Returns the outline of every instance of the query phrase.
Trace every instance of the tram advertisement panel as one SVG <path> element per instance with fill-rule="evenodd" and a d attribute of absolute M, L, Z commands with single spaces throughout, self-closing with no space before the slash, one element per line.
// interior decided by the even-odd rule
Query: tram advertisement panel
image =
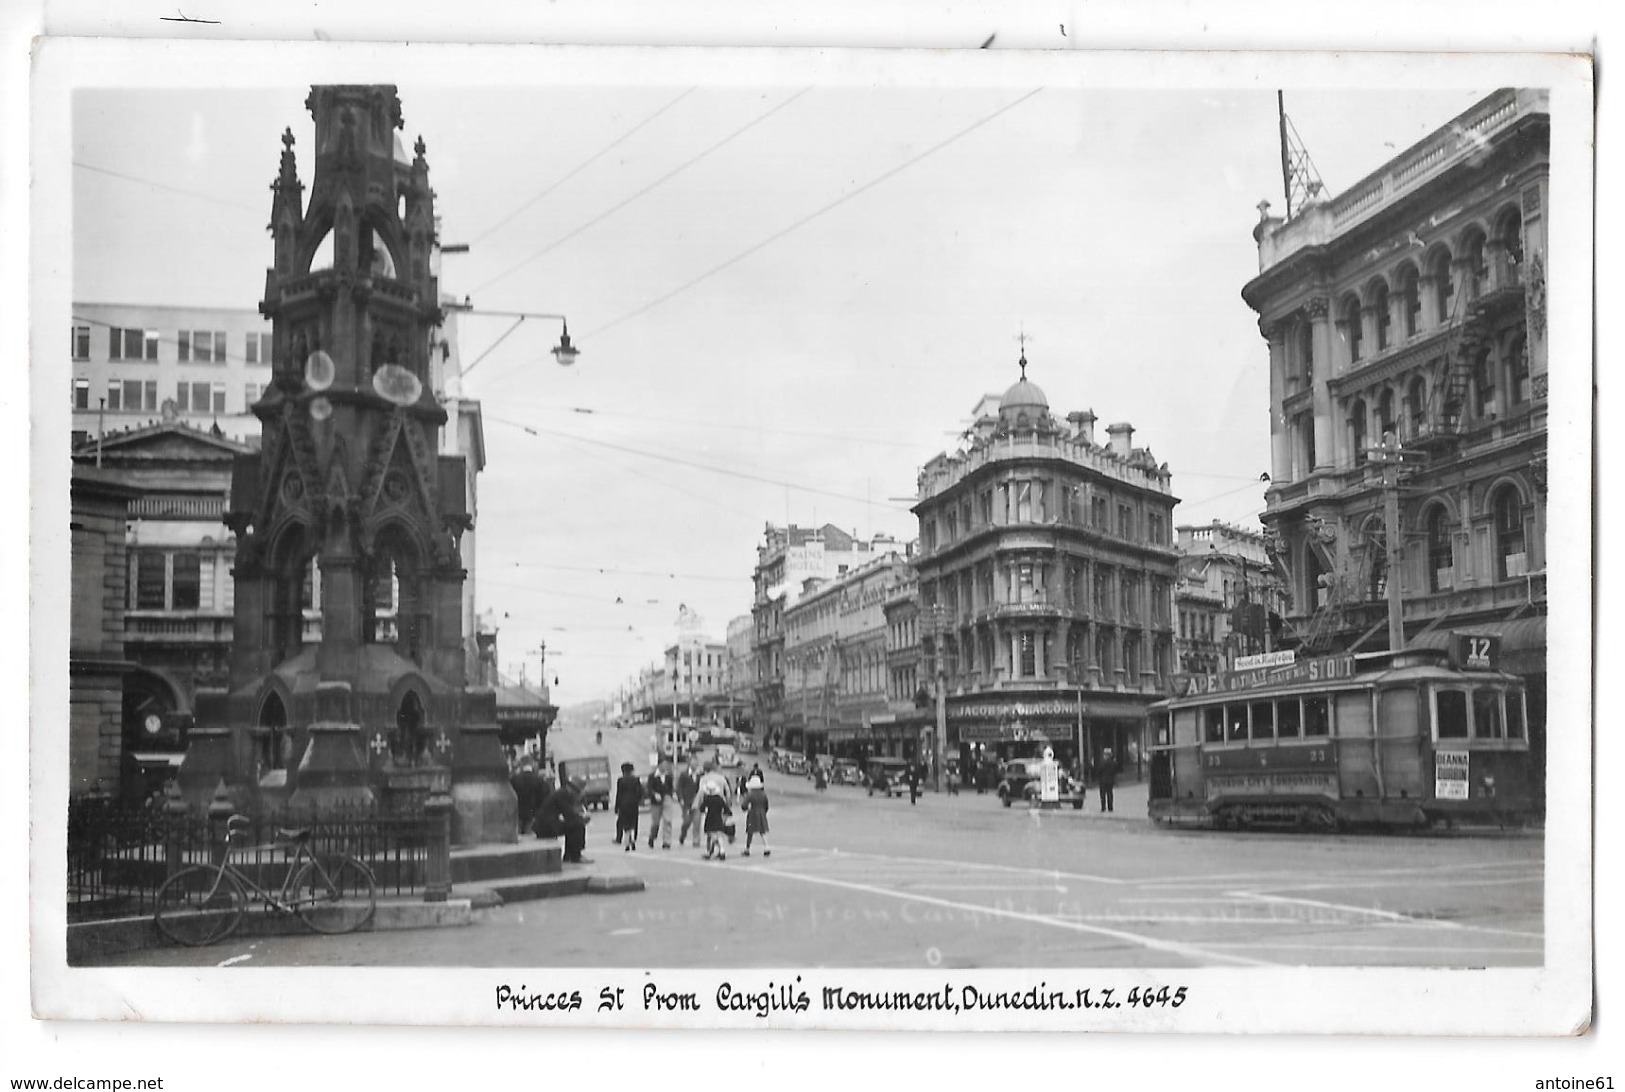
<path fill-rule="evenodd" d="M 1320 773 L 1276 771 L 1249 775 L 1211 776 L 1206 780 L 1206 792 L 1208 799 L 1242 796 L 1292 796 L 1315 795 L 1333 798 L 1338 798 L 1338 784 L 1335 772 Z"/>
<path fill-rule="evenodd" d="M 1441 800 L 1467 800 L 1469 796 L 1469 752 L 1464 750 L 1440 750 L 1435 753 L 1436 765 L 1435 798 Z"/>
<path fill-rule="evenodd" d="M 1257 689 L 1265 687 L 1302 683 L 1319 684 L 1353 678 L 1356 673 L 1356 657 L 1350 653 L 1276 666 L 1229 672 L 1213 676 L 1186 676 L 1180 696 L 1185 697 Z"/>

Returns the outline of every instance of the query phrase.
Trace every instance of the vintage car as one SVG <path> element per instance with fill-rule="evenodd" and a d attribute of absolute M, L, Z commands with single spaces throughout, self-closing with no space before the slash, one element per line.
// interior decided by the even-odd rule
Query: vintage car
<path fill-rule="evenodd" d="M 906 760 L 897 758 L 870 758 L 865 773 L 865 782 L 869 795 L 873 796 L 878 791 L 890 796 L 908 795 L 907 773 L 910 764 Z"/>
<path fill-rule="evenodd" d="M 581 802 L 584 808 L 596 808 L 607 810 L 610 804 L 611 787 L 610 767 L 608 757 L 594 756 L 558 761 L 557 766 L 559 776 L 564 779 L 580 778 L 583 783 Z"/>
<path fill-rule="evenodd" d="M 848 759 L 836 759 L 831 772 L 831 778 L 834 784 L 858 785 L 863 783 L 863 769 L 856 760 Z"/>
<path fill-rule="evenodd" d="M 1012 760 L 1004 764 L 996 791 L 1004 807 L 1010 807 L 1017 798 L 1030 803 L 1038 802 L 1041 791 L 1041 774 L 1042 760 L 1034 758 Z M 1070 804 L 1075 810 L 1083 807 L 1083 786 L 1061 769 L 1059 773 L 1059 804 Z"/>

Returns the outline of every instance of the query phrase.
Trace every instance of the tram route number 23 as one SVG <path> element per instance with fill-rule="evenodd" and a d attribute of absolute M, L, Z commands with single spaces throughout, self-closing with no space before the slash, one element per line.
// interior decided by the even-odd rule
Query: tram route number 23
<path fill-rule="evenodd" d="M 1309 764 L 1324 764 L 1329 760 L 1326 748 L 1313 748 L 1306 751 L 1297 753 L 1294 757 L 1301 757 Z M 1210 768 L 1217 768 L 1222 765 L 1220 753 L 1211 753 L 1206 756 L 1206 766 Z M 1259 767 L 1269 767 L 1269 754 L 1265 752 L 1258 752 L 1257 757 Z"/>

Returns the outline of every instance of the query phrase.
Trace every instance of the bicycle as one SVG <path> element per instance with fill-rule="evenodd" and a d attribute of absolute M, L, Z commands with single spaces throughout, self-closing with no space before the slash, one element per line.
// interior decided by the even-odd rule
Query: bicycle
<path fill-rule="evenodd" d="M 310 849 L 311 829 L 278 829 L 272 848 L 292 851 L 279 888 L 275 892 L 260 884 L 233 863 L 233 845 L 240 829 L 251 824 L 246 816 L 234 815 L 227 821 L 226 850 L 218 865 L 190 865 L 173 874 L 158 890 L 153 920 L 160 932 L 172 942 L 185 946 L 205 946 L 227 938 L 239 927 L 248 909 L 248 891 L 275 913 L 296 914 L 315 932 L 334 935 L 355 932 L 372 920 L 376 907 L 375 878 L 365 863 L 347 853 L 320 858 Z"/>

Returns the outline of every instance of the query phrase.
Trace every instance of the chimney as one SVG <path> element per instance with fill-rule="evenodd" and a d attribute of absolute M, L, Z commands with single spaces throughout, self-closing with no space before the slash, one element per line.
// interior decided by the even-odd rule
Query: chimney
<path fill-rule="evenodd" d="M 1129 422 L 1118 422 L 1108 426 L 1107 431 L 1110 438 L 1110 445 L 1115 454 L 1126 460 L 1132 453 L 1132 440 L 1134 429 Z"/>
<path fill-rule="evenodd" d="M 1074 433 L 1078 438 L 1091 445 L 1095 444 L 1095 435 L 1094 428 L 1097 418 L 1091 409 L 1083 411 L 1075 411 L 1067 415 L 1067 420 L 1073 427 Z"/>

